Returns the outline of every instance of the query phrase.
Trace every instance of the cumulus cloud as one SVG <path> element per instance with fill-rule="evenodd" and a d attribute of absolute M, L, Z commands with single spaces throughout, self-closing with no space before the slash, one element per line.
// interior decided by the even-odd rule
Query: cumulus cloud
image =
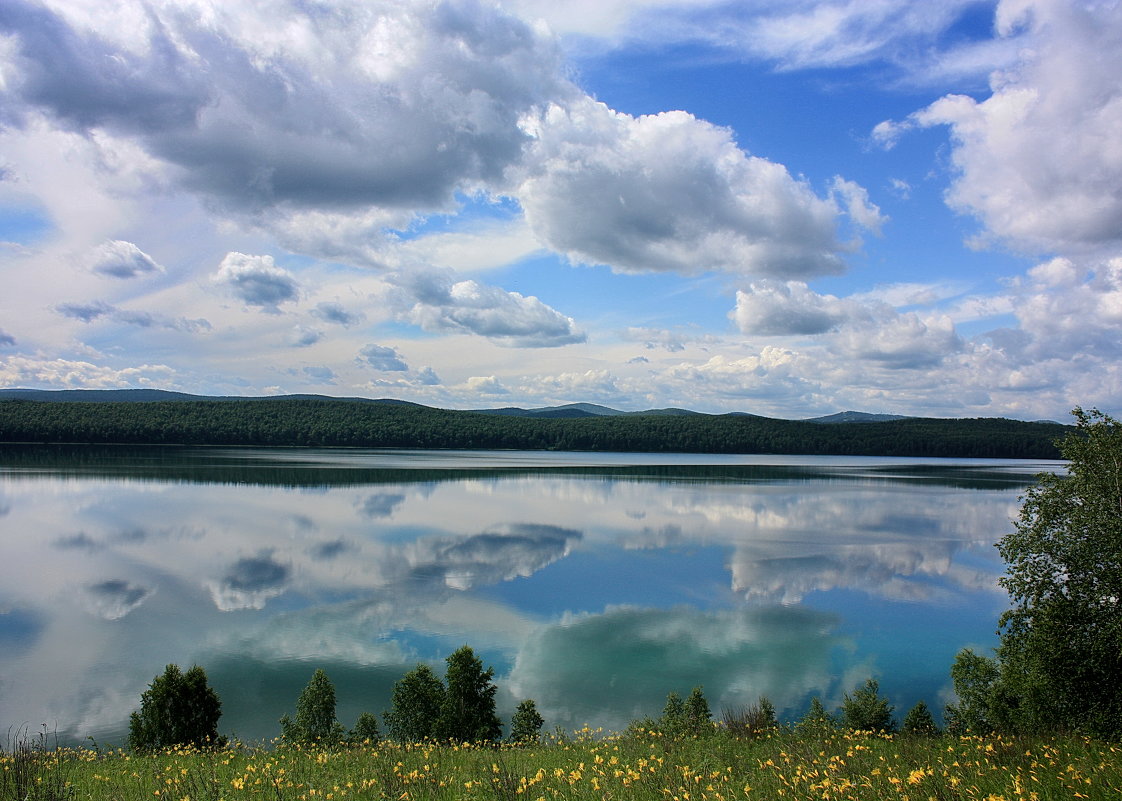
<path fill-rule="evenodd" d="M 39 386 L 61 388 L 176 387 L 177 373 L 171 366 L 159 364 L 148 364 L 124 368 L 114 368 L 83 361 L 63 359 L 41 359 L 12 355 L 0 359 L 0 384 L 7 386 Z"/>
<path fill-rule="evenodd" d="M 96 273 L 120 279 L 129 279 L 155 272 L 162 272 L 164 268 L 134 244 L 130 242 L 119 240 L 111 240 L 106 242 L 92 252 L 89 258 L 90 269 Z"/>
<path fill-rule="evenodd" d="M 395 348 L 370 343 L 363 347 L 360 352 L 361 360 L 378 370 L 395 372 L 400 371 L 408 371 L 408 366 Z"/>
<path fill-rule="evenodd" d="M 0 328 L 0 347 L 7 346 L 12 346 L 16 345 L 16 339 L 11 335 Z"/>
<path fill-rule="evenodd" d="M 258 307 L 269 313 L 278 313 L 280 304 L 295 300 L 299 294 L 299 284 L 291 273 L 275 265 L 272 257 L 268 255 L 253 256 L 231 251 L 223 259 L 218 270 L 212 277 L 213 282 L 224 287 L 248 305 Z"/>
<path fill-rule="evenodd" d="M 765 280 L 750 284 L 749 289 L 737 292 L 735 309 L 731 315 L 743 333 L 755 335 L 803 335 L 820 334 L 835 329 L 852 316 L 856 310 L 854 304 L 830 295 L 823 295 L 813 292 L 804 282 L 792 281 L 785 282 Z"/>
<path fill-rule="evenodd" d="M 527 25 L 492 5 L 473 3 L 403 4 L 346 3 L 315 11 L 297 2 L 274 2 L 258 11 L 213 5 L 202 15 L 186 4 L 169 2 L 107 10 L 101 18 L 66 7 L 11 0 L 0 15 L 0 29 L 14 38 L 16 55 L 6 103 L 13 123 L 35 108 L 80 131 L 99 127 L 139 139 L 149 152 L 181 169 L 181 183 L 245 211 L 285 207 L 440 207 L 450 204 L 454 191 L 500 179 L 504 169 L 518 157 L 526 138 L 517 121 L 536 103 L 565 91 L 556 49 Z"/>
<path fill-rule="evenodd" d="M 510 394 L 510 390 L 495 376 L 473 376 L 468 378 L 463 387 L 469 395 L 498 396 L 506 395 Z"/>
<path fill-rule="evenodd" d="M 1029 37 L 1033 47 L 1022 49 L 1018 63 L 991 76 L 991 94 L 980 101 L 964 95 L 947 95 L 901 122 L 885 121 L 874 130 L 874 136 L 886 144 L 894 143 L 909 127 L 948 125 L 953 139 L 952 161 L 957 174 L 946 199 L 954 209 L 976 216 L 989 236 L 1018 248 L 1067 253 L 1122 243 L 1122 198 L 1116 190 L 1122 182 L 1122 143 L 1116 133 L 1122 126 L 1122 87 L 1115 77 L 1122 69 L 1122 6 L 1111 3 L 1067 3 L 1048 0 L 1004 0 L 997 8 L 996 25 L 999 35 Z"/>
<path fill-rule="evenodd" d="M 521 347 L 553 347 L 585 341 L 586 335 L 577 328 L 575 321 L 543 303 L 537 298 L 483 284 L 473 279 L 454 281 L 449 273 L 422 273 L 406 276 L 398 276 L 393 279 L 406 293 L 407 300 L 413 304 L 402 316 L 428 331 L 449 331 L 483 336 L 499 344 Z"/>
<path fill-rule="evenodd" d="M 710 270 L 794 278 L 841 272 L 842 266 L 836 232 L 837 204 L 817 196 L 805 182 L 794 179 L 782 165 L 743 153 L 729 131 L 677 110 L 638 118 L 616 112 L 603 104 L 587 99 L 562 107 L 554 104 L 531 129 L 535 139 L 532 163 L 518 193 L 534 232 L 552 248 L 578 262 L 606 264 L 622 271 L 671 271 L 694 274 Z"/>

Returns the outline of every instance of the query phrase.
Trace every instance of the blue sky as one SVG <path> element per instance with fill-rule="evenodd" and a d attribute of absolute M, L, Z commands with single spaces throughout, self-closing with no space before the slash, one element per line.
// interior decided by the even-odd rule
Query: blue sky
<path fill-rule="evenodd" d="M 206 394 L 257 395 L 302 392 L 405 399 L 454 409 L 592 401 L 628 410 L 672 406 L 797 418 L 849 409 L 922 415 L 1064 419 L 1075 404 L 1122 412 L 1122 28 L 1120 3 L 1037 0 L 910 2 L 634 0 L 388 2 L 8 0 L 0 15 L 0 387 L 154 387 Z"/>

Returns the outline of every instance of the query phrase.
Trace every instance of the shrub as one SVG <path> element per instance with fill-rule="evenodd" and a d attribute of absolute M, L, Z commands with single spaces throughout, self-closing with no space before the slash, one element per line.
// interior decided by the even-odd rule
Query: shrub
<path fill-rule="evenodd" d="M 757 737 L 774 729 L 778 726 L 773 705 L 766 696 L 760 696 L 756 704 L 733 707 L 727 707 L 722 710 L 722 727 L 731 734 L 738 737 Z"/>

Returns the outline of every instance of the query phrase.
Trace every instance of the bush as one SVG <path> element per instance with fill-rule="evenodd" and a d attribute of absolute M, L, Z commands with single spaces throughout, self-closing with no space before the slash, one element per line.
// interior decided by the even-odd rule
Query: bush
<path fill-rule="evenodd" d="M 722 710 L 722 724 L 725 730 L 736 737 L 758 737 L 777 728 L 778 724 L 776 718 L 774 706 L 766 696 L 760 696 L 756 704 L 736 707 L 727 707 Z"/>
<path fill-rule="evenodd" d="M 130 715 L 128 746 L 135 751 L 152 751 L 178 745 L 190 745 L 201 747 L 223 744 L 217 732 L 217 722 L 221 715 L 221 702 L 216 692 L 210 687 L 204 669 L 195 664 L 184 674 L 176 664 L 169 664 L 162 675 L 155 677 L 147 690 L 142 693 L 140 709 Z"/>

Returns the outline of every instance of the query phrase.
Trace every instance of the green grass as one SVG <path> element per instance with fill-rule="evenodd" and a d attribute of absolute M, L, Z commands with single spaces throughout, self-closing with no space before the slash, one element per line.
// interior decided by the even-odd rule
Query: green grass
<path fill-rule="evenodd" d="M 1 754 L 0 798 L 210 801 L 222 799 L 324 800 L 329 799 L 493 799 L 503 801 L 627 799 L 669 801 L 748 799 L 879 799 L 1012 801 L 1016 799 L 1122 799 L 1122 746 L 1073 736 L 1025 739 L 993 736 L 915 738 L 843 732 L 813 738 L 780 730 L 762 738 L 736 739 L 722 732 L 699 738 L 666 738 L 656 734 L 598 737 L 587 731 L 571 739 L 549 740 L 539 745 L 490 747 L 377 744 L 343 749 L 234 747 L 212 752 L 179 750 L 144 756 L 118 751 L 17 749 Z"/>

